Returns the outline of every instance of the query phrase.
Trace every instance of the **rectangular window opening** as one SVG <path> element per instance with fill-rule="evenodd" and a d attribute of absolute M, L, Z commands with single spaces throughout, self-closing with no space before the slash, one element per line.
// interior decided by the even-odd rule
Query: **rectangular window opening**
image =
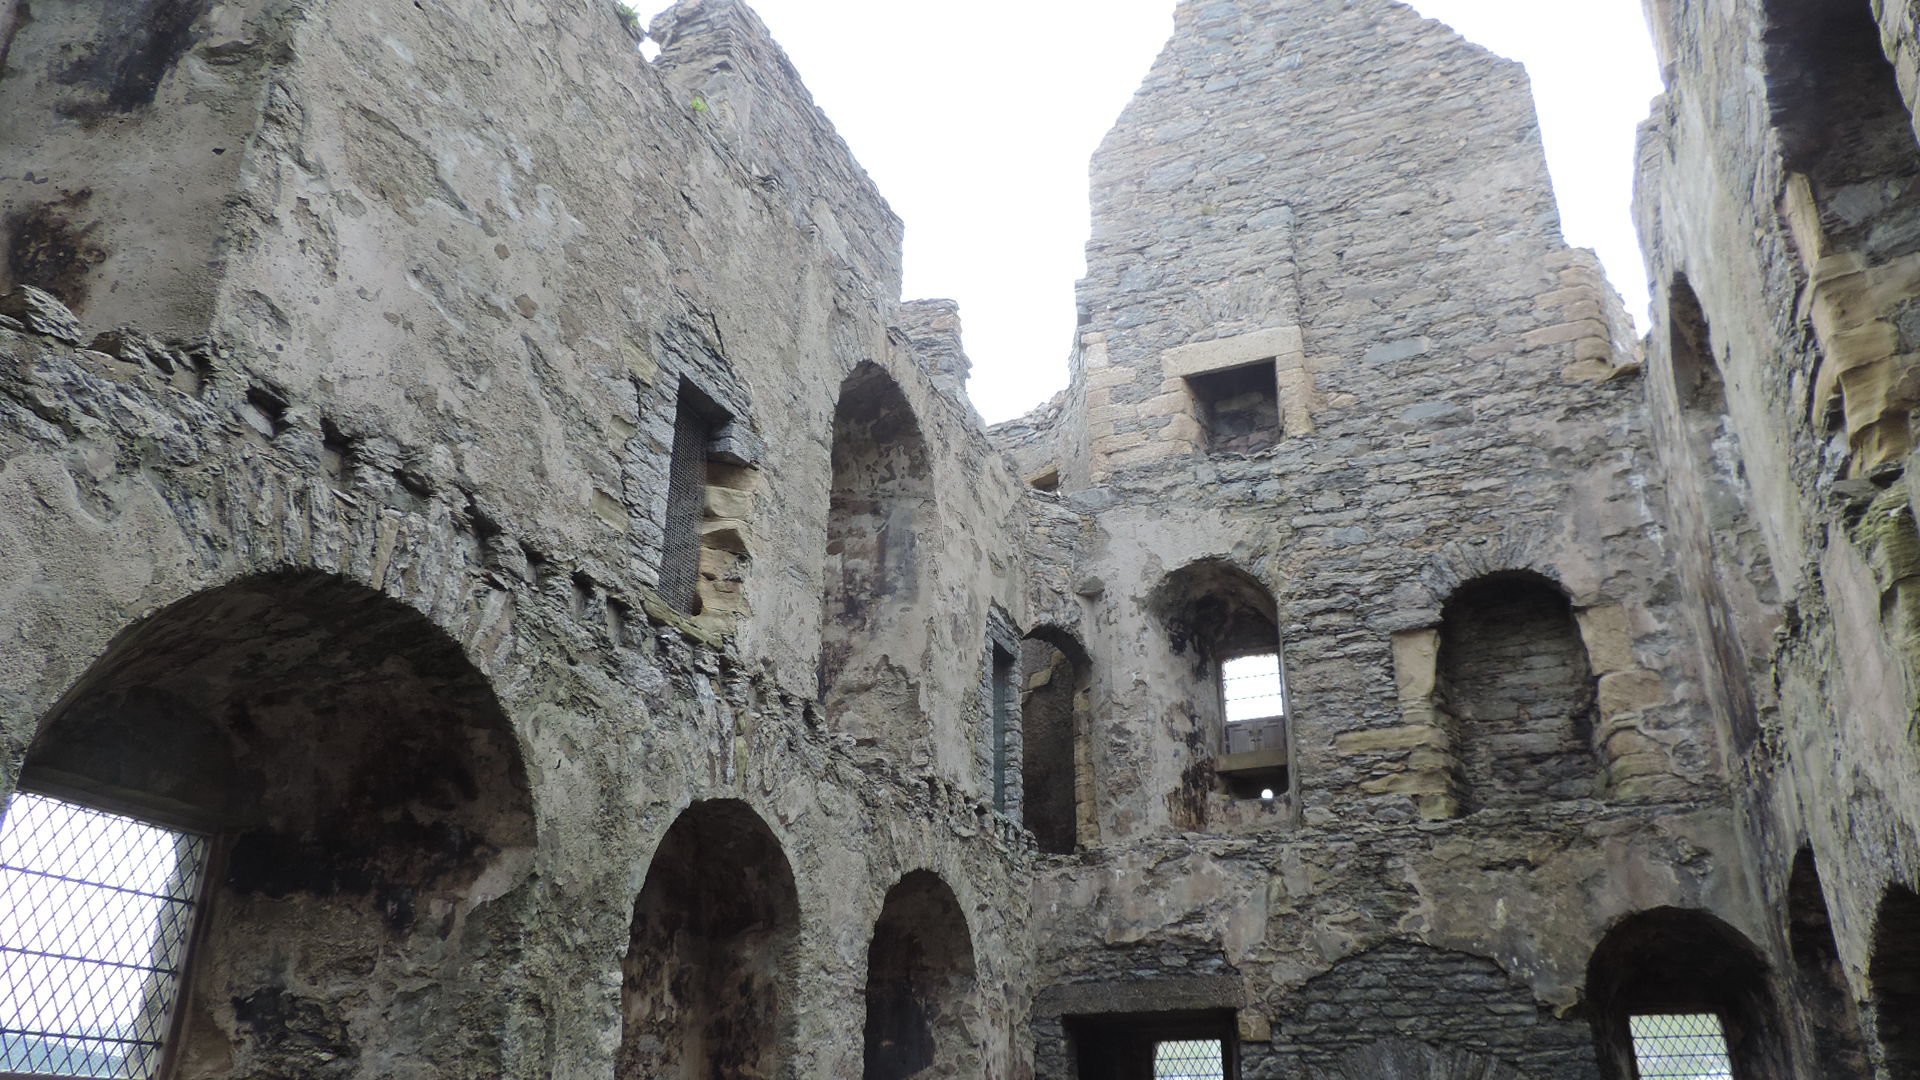
<path fill-rule="evenodd" d="M 1216 768 L 1226 780 L 1230 792 L 1235 798 L 1258 799 L 1271 804 L 1290 791 L 1290 765 L 1286 688 L 1282 661 L 1278 652 L 1240 655 L 1220 662 L 1219 675 L 1224 724 L 1224 755 L 1216 760 Z"/>
<path fill-rule="evenodd" d="M 209 851 L 209 838 L 29 792 L 11 795 L 0 822 L 0 1073 L 50 1077 L 149 1080 L 159 1072 L 170 1031 Z"/>
<path fill-rule="evenodd" d="M 1642 1080 L 1732 1080 L 1733 1075 L 1728 1048 L 1721 1019 L 1715 1014 L 1650 1014 L 1630 1016 L 1629 1022 L 1637 1068 Z"/>
<path fill-rule="evenodd" d="M 1154 1080 L 1225 1080 L 1224 1046 L 1222 1040 L 1176 1040 L 1156 1042 L 1154 1049 Z"/>
<path fill-rule="evenodd" d="M 992 699 L 992 758 L 994 808 L 1005 813 L 1009 808 L 1009 743 L 1011 735 L 1017 665 L 1015 655 L 996 644 L 993 648 Z"/>
<path fill-rule="evenodd" d="M 1205 430 L 1208 454 L 1254 453 L 1274 446 L 1283 434 L 1275 364 L 1272 359 L 1249 365 L 1187 376 L 1187 383 L 1195 398 L 1197 419 Z"/>
<path fill-rule="evenodd" d="M 1254 721 L 1282 718 L 1286 713 L 1284 679 L 1278 652 L 1242 656 L 1222 662 L 1220 677 L 1226 722 L 1230 725 Z"/>
<path fill-rule="evenodd" d="M 729 421 L 724 411 L 690 383 L 683 381 L 678 395 L 668 480 L 668 490 L 658 588 L 661 597 L 677 611 L 692 615 L 701 614 L 701 526 L 705 511 L 708 480 L 709 448 L 717 431 Z"/>

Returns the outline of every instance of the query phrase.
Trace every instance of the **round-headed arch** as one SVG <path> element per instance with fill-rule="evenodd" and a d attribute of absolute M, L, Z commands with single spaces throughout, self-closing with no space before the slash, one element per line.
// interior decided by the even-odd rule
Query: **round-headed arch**
<path fill-rule="evenodd" d="M 1636 913 L 1618 921 L 1597 946 L 1588 964 L 1586 995 L 1604 1079 L 1626 1080 L 1637 1075 L 1631 1031 L 1632 1017 L 1656 1015 L 1702 1015 L 1716 1017 L 1723 1030 L 1735 1077 L 1786 1076 L 1777 1004 L 1770 988 L 1770 970 L 1761 952 L 1737 930 L 1708 911 L 1663 906 Z"/>
<path fill-rule="evenodd" d="M 799 901 L 793 873 L 781 844 L 755 810 L 742 800 L 724 799 L 694 803 L 675 820 L 658 845 L 634 908 L 629 947 L 623 964 L 622 1033 L 615 1074 L 618 1079 L 781 1076 L 791 1037 L 793 953 L 799 926 Z"/>
<path fill-rule="evenodd" d="M 469 1046 L 453 1028 L 505 1007 L 478 989 L 496 958 L 481 938 L 454 952 L 471 976 L 443 975 L 401 997 L 386 967 L 447 962 L 447 950 L 482 904 L 517 882 L 534 846 L 534 815 L 517 739 L 487 680 L 453 639 L 407 604 L 336 575 L 290 571 L 245 577 L 182 599 L 124 629 L 42 719 L 26 755 L 20 784 L 50 823 L 108 851 L 151 828 L 173 829 L 171 881 L 213 879 L 199 891 L 217 917 L 204 920 L 191 957 L 176 952 L 142 908 L 137 932 L 154 935 L 154 967 L 190 963 L 197 973 L 175 1014 L 193 1016 L 169 1050 L 190 1074 L 217 1059 L 253 1076 L 303 1072 L 315 1047 L 348 1062 L 368 1048 Z M 139 824 L 95 826 L 100 810 Z M 474 1047 L 473 1071 L 498 1067 Z"/>
<path fill-rule="evenodd" d="M 887 894 L 869 948 L 863 1080 L 960 1078 L 980 1075 L 980 1011 L 976 997 L 976 969 L 971 933 L 961 904 L 947 883 L 932 871 L 917 870 L 904 876 Z"/>

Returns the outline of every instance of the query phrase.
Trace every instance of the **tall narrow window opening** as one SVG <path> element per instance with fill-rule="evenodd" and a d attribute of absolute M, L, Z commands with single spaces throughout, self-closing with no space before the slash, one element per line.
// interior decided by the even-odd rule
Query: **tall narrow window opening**
<path fill-rule="evenodd" d="M 1010 807 L 1009 779 L 1010 775 L 1009 762 L 1015 710 L 1018 701 L 1015 683 L 1017 668 L 1016 658 L 1010 651 L 996 644 L 992 649 L 991 725 L 993 797 L 995 809 L 1005 813 Z"/>
<path fill-rule="evenodd" d="M 901 654 L 926 632 L 915 618 L 922 581 L 920 538 L 938 525 L 929 448 L 906 396 L 883 368 L 864 362 L 844 381 L 833 421 L 832 470 L 823 571 L 819 695 L 830 723 L 865 746 L 879 746 L 894 754 L 929 754 L 930 733 L 918 722 L 918 667 Z"/>
<path fill-rule="evenodd" d="M 0 827 L 0 1072 L 57 1077 L 146 1079 L 156 1075 L 166 1054 L 208 851 L 208 838 L 33 793 L 18 792 L 8 800 Z"/>
<path fill-rule="evenodd" d="M 1747 486 L 1737 441 L 1728 412 L 1725 387 L 1714 339 L 1698 298 L 1685 276 L 1676 276 L 1669 286 L 1668 347 L 1681 439 L 1671 450 L 1669 498 L 1676 502 L 1676 516 L 1702 525 L 1682 532 L 1679 538 L 1688 587 L 1699 595 L 1690 607 L 1699 621 L 1715 674 L 1706 691 L 1723 716 L 1734 748 L 1745 749 L 1758 735 L 1757 711 L 1752 696 L 1746 654 L 1730 595 L 1742 596 L 1746 604 L 1775 602 L 1778 595 L 1766 546 L 1748 510 Z"/>
<path fill-rule="evenodd" d="M 661 596 L 678 611 L 698 615 L 701 610 L 700 590 L 702 545 L 701 527 L 706 501 L 709 448 L 716 432 L 729 421 L 723 409 L 683 379 L 676 404 L 674 438 L 670 460 L 667 503 L 663 531 L 662 558 L 658 586 Z"/>
<path fill-rule="evenodd" d="M 1021 740 L 1022 819 L 1043 853 L 1071 855 L 1079 844 L 1090 842 L 1096 824 L 1090 766 L 1091 663 L 1083 646 L 1069 633 L 1050 627 L 1035 630 L 1021 645 L 1022 697 L 1020 711 Z"/>

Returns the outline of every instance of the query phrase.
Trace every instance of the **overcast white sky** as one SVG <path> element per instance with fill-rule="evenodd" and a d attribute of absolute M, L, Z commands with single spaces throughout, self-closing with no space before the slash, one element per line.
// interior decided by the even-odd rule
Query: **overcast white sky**
<path fill-rule="evenodd" d="M 785 48 L 816 98 L 906 224 L 906 298 L 947 297 L 959 300 L 973 372 L 970 395 L 989 423 L 1018 416 L 1063 387 L 1075 320 L 1073 284 L 1084 272 L 1083 248 L 1088 232 L 1088 159 L 1170 35 L 1175 0 L 976 0 L 961 6 L 913 0 L 749 0 Z M 1568 239 L 1597 249 L 1632 312 L 1644 321 L 1645 277 L 1629 219 L 1634 130 L 1660 86 L 1639 0 L 1412 0 L 1412 6 L 1497 52 L 1529 65 Z M 637 0 L 643 18 L 665 6 L 664 0 Z"/>

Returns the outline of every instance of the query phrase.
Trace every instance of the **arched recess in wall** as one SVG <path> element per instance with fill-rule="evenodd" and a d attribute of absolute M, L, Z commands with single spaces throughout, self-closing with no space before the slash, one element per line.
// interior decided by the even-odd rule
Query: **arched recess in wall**
<path fill-rule="evenodd" d="M 634 909 L 630 943 L 623 966 L 622 1035 L 615 1071 L 617 1080 L 708 1080 L 713 1077 L 779 1077 L 790 1041 L 793 950 L 798 928 L 798 897 L 790 866 L 778 841 L 748 804 L 730 799 L 695 803 L 677 819 L 658 846 Z"/>
<path fill-rule="evenodd" d="M 1912 259 L 1920 250 L 1920 146 L 1893 66 L 1887 58 L 1870 0 L 1765 0 L 1764 53 L 1768 100 L 1789 175 L 1783 206 L 1812 289 L 1813 324 L 1824 355 L 1811 402 L 1815 423 L 1843 415 L 1857 475 L 1904 456 L 1912 441 L 1909 414 L 1917 403 L 1911 385 L 1912 356 L 1920 344 L 1906 328 L 1915 302 Z"/>
<path fill-rule="evenodd" d="M 1840 959 L 1816 861 L 1811 848 L 1803 847 L 1794 859 L 1787 886 L 1788 939 L 1794 967 L 1794 986 L 1800 1010 L 1813 1030 L 1814 1063 L 1829 1080 L 1868 1080 L 1872 1074 L 1861 1032 L 1858 1013 Z"/>
<path fill-rule="evenodd" d="M 1581 633 L 1566 595 L 1551 580 L 1526 570 L 1488 575 L 1461 586 L 1443 606 L 1436 695 L 1457 758 L 1463 812 L 1592 796 L 1600 787 L 1600 765 L 1593 744 L 1594 682 Z"/>
<path fill-rule="evenodd" d="M 1705 911 L 1667 907 L 1637 913 L 1617 923 L 1596 948 L 1587 967 L 1586 1006 L 1594 1030 L 1602 1080 L 1633 1080 L 1643 1072 L 1636 1065 L 1635 1018 L 1679 1017 L 1697 1021 L 1722 1036 L 1735 1080 L 1783 1080 L 1792 1074 L 1785 1066 L 1778 1007 L 1769 987 L 1770 972 L 1762 955 L 1740 932 Z M 1707 1049 L 1695 1040 L 1685 1046 L 1690 1052 Z"/>
<path fill-rule="evenodd" d="M 1868 969 L 1869 992 L 1878 1040 L 1889 1080 L 1920 1080 L 1920 894 L 1905 886 L 1891 886 L 1878 907 Z"/>
<path fill-rule="evenodd" d="M 1685 276 L 1677 276 L 1670 284 L 1668 298 L 1668 349 L 1685 456 L 1678 464 L 1688 475 L 1671 480 L 1695 505 L 1682 510 L 1696 525 L 1683 536 L 1683 549 L 1700 602 L 1694 607 L 1702 620 L 1711 672 L 1707 691 L 1724 711 L 1734 749 L 1745 750 L 1758 735 L 1758 721 L 1743 642 L 1724 581 L 1731 575 L 1741 578 L 1754 600 L 1770 604 L 1778 600 L 1769 555 L 1747 509 L 1747 488 L 1736 438 L 1729 419 L 1724 381 L 1711 331 L 1698 298 Z"/>
<path fill-rule="evenodd" d="M 869 362 L 860 364 L 843 383 L 833 423 L 832 475 L 825 562 L 819 690 L 830 721 L 870 744 L 888 740 L 887 726 L 919 714 L 916 635 L 910 630 L 924 567 L 920 541 L 936 523 L 930 457 L 921 427 L 901 389 L 883 369 Z"/>
<path fill-rule="evenodd" d="M 1198 830 L 1206 825 L 1206 795 L 1216 788 L 1215 772 L 1234 796 L 1277 801 L 1296 792 L 1298 777 L 1292 761 L 1291 703 L 1287 693 L 1276 600 L 1263 582 L 1225 559 L 1211 558 L 1193 562 L 1169 574 L 1148 596 L 1148 609 L 1164 627 L 1186 679 L 1178 689 L 1186 694 L 1195 721 L 1191 749 L 1214 757 L 1210 765 L 1203 757 L 1183 772 L 1182 788 L 1167 797 L 1177 827 Z"/>
<path fill-rule="evenodd" d="M 1044 853 L 1072 854 L 1092 829 L 1094 820 L 1088 756 L 1091 721 L 1091 662 L 1083 646 L 1073 635 L 1056 627 L 1040 627 L 1028 634 L 1021 647 L 1024 823 Z"/>
<path fill-rule="evenodd" d="M 981 1075 L 980 1012 L 976 996 L 976 971 L 970 932 L 959 902 L 945 882 L 929 871 L 910 872 L 888 892 L 869 950 L 863 1080 L 961 1080 Z"/>
<path fill-rule="evenodd" d="M 48 716 L 30 750 L 5 825 L 7 910 L 27 920 L 0 919 L 7 947 L 84 958 L 58 962 L 5 952 L 3 981 L 13 988 L 39 963 L 50 1000 L 25 1008 L 45 1022 L 80 1001 L 122 1021 L 111 1034 L 149 1039 L 89 1053 L 94 1062 L 128 1059 L 119 1075 L 147 1075 L 139 1061 L 165 1054 L 175 1076 L 308 1076 L 322 1054 L 340 1075 L 377 1067 L 366 1059 L 412 1055 L 466 1074 L 494 1073 L 502 1063 L 472 1032 L 505 1024 L 500 986 L 510 960 L 489 943 L 511 935 L 501 897 L 531 860 L 535 821 L 515 737 L 488 684 L 456 644 L 415 610 L 371 590 L 323 574 L 289 574 L 247 578 L 176 603 L 125 631 Z M 95 889 L 35 891 L 42 873 L 84 877 Z M 138 987 L 112 972 L 151 967 Z M 171 1008 L 175 986 L 189 986 L 187 998 Z M 47 852 L 46 839 L 78 845 Z"/>

